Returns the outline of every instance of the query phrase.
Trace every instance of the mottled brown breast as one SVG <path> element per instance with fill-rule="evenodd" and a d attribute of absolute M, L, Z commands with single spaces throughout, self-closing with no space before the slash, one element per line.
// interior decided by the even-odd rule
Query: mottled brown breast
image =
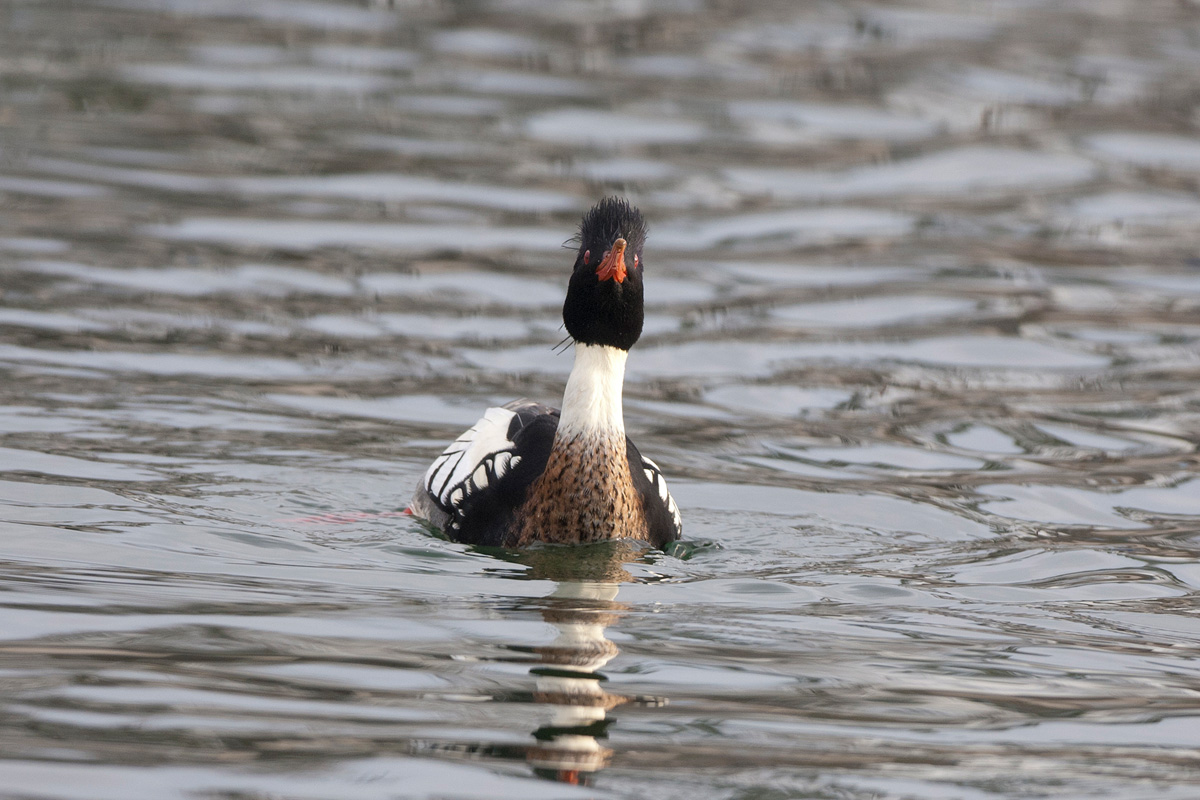
<path fill-rule="evenodd" d="M 577 544 L 620 539 L 648 539 L 648 528 L 641 500 L 631 479 L 625 437 L 586 438 L 578 436 L 566 441 L 556 440 L 544 471 L 530 486 L 524 504 L 517 510 L 507 546 L 521 547 L 537 541 L 552 543 Z"/>

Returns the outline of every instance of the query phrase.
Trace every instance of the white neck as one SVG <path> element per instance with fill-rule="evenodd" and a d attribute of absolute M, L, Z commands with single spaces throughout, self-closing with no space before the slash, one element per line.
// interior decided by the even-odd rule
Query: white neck
<path fill-rule="evenodd" d="M 561 438 L 579 435 L 624 435 L 622 404 L 622 393 L 627 351 L 608 346 L 576 344 L 574 365 L 566 384 L 557 436 Z"/>

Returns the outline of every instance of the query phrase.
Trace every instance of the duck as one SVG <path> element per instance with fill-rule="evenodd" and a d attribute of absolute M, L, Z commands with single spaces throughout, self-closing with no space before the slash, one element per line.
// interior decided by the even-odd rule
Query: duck
<path fill-rule="evenodd" d="M 661 549 L 682 536 L 681 515 L 658 465 L 642 454 L 625 433 L 622 396 L 627 357 L 642 333 L 644 318 L 644 249 L 648 228 L 640 211 L 623 198 L 605 197 L 581 218 L 574 265 L 567 287 L 562 316 L 574 358 L 559 409 L 524 398 L 490 409 L 436 458 L 421 478 L 407 511 L 454 541 L 475 545 L 519 549 L 542 543 L 577 545 L 619 540 L 640 541 Z"/>

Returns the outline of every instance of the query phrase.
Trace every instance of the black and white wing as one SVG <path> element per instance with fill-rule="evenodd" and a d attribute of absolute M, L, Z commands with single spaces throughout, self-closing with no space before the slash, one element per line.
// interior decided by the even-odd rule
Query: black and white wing
<path fill-rule="evenodd" d="M 648 521 L 651 527 L 652 539 L 657 546 L 679 539 L 682 534 L 682 523 L 680 511 L 667 486 L 665 478 L 655 462 L 639 453 L 643 473 L 649 484 L 647 495 L 647 506 L 652 512 Z"/>
<path fill-rule="evenodd" d="M 526 400 L 518 400 L 501 407 L 489 408 L 478 422 L 456 439 L 430 466 L 417 489 L 411 507 L 413 513 L 430 521 L 454 539 L 462 540 L 468 516 L 473 509 L 489 508 L 493 513 L 505 504 L 503 494 L 514 493 L 512 476 L 517 473 L 537 475 L 544 467 L 549 448 L 549 441 L 537 447 L 546 436 L 531 436 L 549 421 L 549 434 L 552 438 L 558 415 L 557 410 Z M 540 467 L 531 463 L 518 470 L 526 460 L 540 461 Z M 527 480 L 515 481 L 523 485 Z"/>

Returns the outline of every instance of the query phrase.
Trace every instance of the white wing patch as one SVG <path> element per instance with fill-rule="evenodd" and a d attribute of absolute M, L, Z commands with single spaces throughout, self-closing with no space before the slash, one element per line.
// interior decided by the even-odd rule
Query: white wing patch
<path fill-rule="evenodd" d="M 458 514 L 466 499 L 476 492 L 484 489 L 517 466 L 521 459 L 512 452 L 515 445 L 507 436 L 516 413 L 504 408 L 494 407 L 488 409 L 480 420 L 452 443 L 433 463 L 426 473 L 423 483 L 424 488 L 439 506 L 451 515 L 451 527 L 458 527 Z"/>
<path fill-rule="evenodd" d="M 680 511 L 669 491 L 664 478 L 658 465 L 649 458 L 642 456 L 642 461 L 646 466 L 643 471 L 672 516 L 677 536 L 682 534 L 682 523 Z"/>

